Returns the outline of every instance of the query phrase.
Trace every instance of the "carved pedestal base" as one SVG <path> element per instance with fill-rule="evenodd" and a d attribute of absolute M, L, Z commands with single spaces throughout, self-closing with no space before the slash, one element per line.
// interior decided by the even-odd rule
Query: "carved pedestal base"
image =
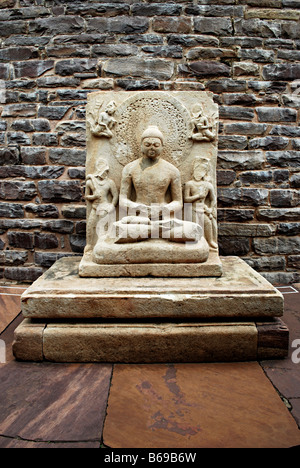
<path fill-rule="evenodd" d="M 283 313 L 283 297 L 274 287 L 238 257 L 222 258 L 223 277 L 203 278 L 79 278 L 79 258 L 65 258 L 60 260 L 29 288 L 22 297 L 22 310 L 25 320 L 15 332 L 14 354 L 17 359 L 26 361 L 83 362 L 197 362 L 238 361 L 280 358 L 287 356 L 289 332 L 279 318 Z"/>
<path fill-rule="evenodd" d="M 284 358 L 287 354 L 289 330 L 277 319 L 260 326 L 254 322 L 211 322 L 159 323 L 86 323 L 54 322 L 37 323 L 26 318 L 16 331 L 14 346 L 14 354 L 17 359 L 27 361 L 77 362 L 144 363 L 191 362 L 232 362 Z M 269 334 L 271 341 L 266 335 L 266 326 L 269 326 Z"/>
<path fill-rule="evenodd" d="M 222 276 L 222 264 L 217 253 L 212 251 L 211 250 L 208 260 L 203 263 L 155 263 L 126 263 L 112 264 L 108 263 L 99 264 L 94 262 L 91 254 L 84 257 L 81 262 L 79 268 L 79 275 L 82 277 L 99 278 L 108 277 L 145 277 L 149 276 L 154 277 L 218 277 Z M 138 246 L 133 245 L 133 248 Z"/>

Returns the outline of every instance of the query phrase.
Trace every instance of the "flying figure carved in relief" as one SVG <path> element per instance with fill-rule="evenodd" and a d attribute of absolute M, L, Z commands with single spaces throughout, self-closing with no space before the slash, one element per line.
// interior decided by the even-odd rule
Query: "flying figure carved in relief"
<path fill-rule="evenodd" d="M 113 133 L 112 131 L 117 122 L 113 117 L 116 110 L 116 105 L 114 101 L 111 101 L 103 112 L 100 112 L 101 108 L 101 104 L 95 107 L 94 112 L 89 113 L 90 118 L 88 122 L 90 126 L 91 133 L 95 136 L 100 137 L 113 138 Z"/>
<path fill-rule="evenodd" d="M 194 141 L 203 142 L 210 142 L 215 140 L 216 136 L 215 123 L 210 123 L 208 118 L 203 114 L 203 110 L 202 105 L 198 104 L 193 107 L 192 116 L 193 132 L 191 137 Z"/>

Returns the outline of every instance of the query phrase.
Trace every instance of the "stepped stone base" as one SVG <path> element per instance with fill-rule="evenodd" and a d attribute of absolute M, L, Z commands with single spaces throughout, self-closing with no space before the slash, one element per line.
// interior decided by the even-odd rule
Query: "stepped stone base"
<path fill-rule="evenodd" d="M 179 319 L 184 321 L 188 319 L 222 319 L 226 318 L 239 319 L 281 317 L 283 313 L 283 296 L 267 281 L 238 257 L 226 257 L 222 259 L 223 273 L 222 277 L 197 278 L 157 278 L 153 277 L 135 278 L 81 278 L 78 274 L 80 257 L 61 258 L 47 272 L 28 288 L 22 297 L 22 311 L 25 318 L 38 319 L 79 319 L 83 321 L 87 319 L 134 319 L 138 320 L 153 319 Z"/>
<path fill-rule="evenodd" d="M 114 277 L 118 278 L 123 277 L 129 277 L 134 278 L 151 276 L 160 278 L 164 277 L 173 278 L 191 277 L 195 278 L 202 277 L 218 277 L 222 276 L 222 265 L 217 252 L 211 251 L 208 260 L 203 263 L 149 263 L 145 264 L 141 263 L 105 264 L 96 264 L 92 261 L 91 256 L 86 255 L 82 260 L 79 267 L 79 273 L 81 277 L 88 277 L 101 278 Z"/>
<path fill-rule="evenodd" d="M 54 323 L 36 323 L 26 318 L 15 332 L 15 341 L 13 347 L 14 355 L 18 360 L 29 361 L 77 362 L 138 363 L 189 362 L 221 362 L 250 361 L 283 358 L 287 355 L 289 331 L 279 319 L 260 325 L 253 322 L 203 323 L 165 323 L 161 324 L 123 323 L 107 324 L 97 323 L 74 323 L 70 322 Z"/>
<path fill-rule="evenodd" d="M 222 258 L 223 276 L 218 278 L 80 278 L 78 274 L 80 258 L 65 258 L 60 260 L 29 288 L 22 296 L 22 310 L 25 320 L 16 330 L 13 350 L 16 358 L 25 361 L 88 362 L 158 363 L 167 362 L 225 362 L 283 358 L 288 354 L 289 331 L 279 318 L 283 313 L 283 297 L 274 287 L 238 257 Z"/>

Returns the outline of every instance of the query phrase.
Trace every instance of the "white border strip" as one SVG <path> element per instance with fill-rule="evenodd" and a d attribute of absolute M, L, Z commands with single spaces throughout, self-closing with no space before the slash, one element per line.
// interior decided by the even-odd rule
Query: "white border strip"
<path fill-rule="evenodd" d="M 278 290 L 283 294 L 299 294 L 299 291 L 294 288 L 291 286 L 283 286 L 275 288 Z M 288 290 L 289 291 L 284 291 L 284 290 Z"/>
<path fill-rule="evenodd" d="M 13 293 L 1 293 L 0 291 L 0 297 L 3 296 L 8 296 L 21 297 L 21 294 Z"/>

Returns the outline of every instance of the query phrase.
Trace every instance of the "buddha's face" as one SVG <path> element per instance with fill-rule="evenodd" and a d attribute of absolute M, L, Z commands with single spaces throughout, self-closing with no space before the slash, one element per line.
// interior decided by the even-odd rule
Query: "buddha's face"
<path fill-rule="evenodd" d="M 160 139 L 158 138 L 152 138 L 148 137 L 143 139 L 141 147 L 142 153 L 143 155 L 148 157 L 150 159 L 154 159 L 158 158 L 161 154 L 163 149 L 163 145 Z"/>

